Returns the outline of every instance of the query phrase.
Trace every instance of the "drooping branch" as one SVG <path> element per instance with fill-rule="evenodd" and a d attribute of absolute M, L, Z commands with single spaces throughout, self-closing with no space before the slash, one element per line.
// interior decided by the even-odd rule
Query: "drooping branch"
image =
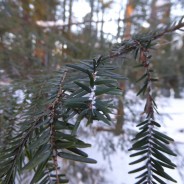
<path fill-rule="evenodd" d="M 158 81 L 153 76 L 153 70 L 150 65 L 150 60 L 152 56 L 150 54 L 148 49 L 141 45 L 139 48 L 139 53 L 140 67 L 144 67 L 144 73 L 138 81 L 144 81 L 142 87 L 137 94 L 138 95 L 142 94 L 145 96 L 146 100 L 145 106 L 142 115 L 145 114 L 145 120 L 138 124 L 137 127 L 139 127 L 139 131 L 133 140 L 135 142 L 131 147 L 130 151 L 134 151 L 136 152 L 129 156 L 133 157 L 140 156 L 142 157 L 130 163 L 130 165 L 136 164 L 140 162 L 144 162 L 143 166 L 139 168 L 129 172 L 130 173 L 136 173 L 142 171 L 142 173 L 136 177 L 140 180 L 136 183 L 143 183 L 152 184 L 156 182 L 166 184 L 160 177 L 164 177 L 163 178 L 171 181 L 176 182 L 174 179 L 165 172 L 164 167 L 172 169 L 176 167 L 174 163 L 164 155 L 165 153 L 176 157 L 176 154 L 165 145 L 169 144 L 173 139 L 155 130 L 161 125 L 155 120 L 155 112 L 157 112 L 157 106 L 152 95 L 152 83 Z"/>

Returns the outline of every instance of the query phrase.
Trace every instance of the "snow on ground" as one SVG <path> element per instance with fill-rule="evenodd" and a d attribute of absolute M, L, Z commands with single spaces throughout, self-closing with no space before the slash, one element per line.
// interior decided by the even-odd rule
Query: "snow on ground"
<path fill-rule="evenodd" d="M 129 175 L 128 172 L 133 169 L 138 167 L 137 165 L 133 166 L 129 166 L 129 163 L 136 159 L 134 158 L 129 158 L 130 152 L 127 151 L 130 145 L 124 147 L 124 152 L 119 146 L 114 152 L 112 151 L 108 156 L 108 152 L 106 150 L 108 145 L 101 145 L 101 142 L 104 142 L 103 139 L 107 140 L 111 140 L 116 145 L 118 145 L 118 142 L 122 142 L 122 145 L 131 144 L 127 141 L 126 143 L 126 138 L 121 140 L 117 137 L 108 137 L 108 134 L 104 134 L 107 136 L 104 137 L 97 135 L 90 138 L 86 136 L 86 142 L 92 143 L 92 148 L 85 150 L 89 155 L 89 157 L 96 159 L 98 163 L 96 164 L 90 164 L 90 167 L 98 168 L 102 169 L 104 178 L 105 176 L 106 184 L 131 184 L 135 183 L 135 179 L 136 174 Z M 178 181 L 178 184 L 184 184 L 184 177 L 183 181 L 179 173 L 183 173 L 183 177 L 184 175 L 184 115 L 184 99 L 177 99 L 171 98 L 159 97 L 155 100 L 158 106 L 158 110 L 160 114 L 157 118 L 159 122 L 162 126 L 160 129 L 162 132 L 166 132 L 168 136 L 173 137 L 176 143 L 171 146 L 177 151 L 179 151 L 177 158 L 171 157 L 176 165 L 178 165 L 178 170 L 172 170 L 168 169 L 167 171 L 172 177 Z M 138 103 L 134 107 L 136 110 L 139 117 L 143 110 L 145 101 L 140 99 L 133 91 L 128 91 L 125 97 L 129 100 L 133 99 Z M 135 122 L 127 122 L 126 127 L 127 130 L 133 130 L 133 131 L 137 130 Z M 14 95 L 18 98 L 19 103 L 21 103 L 24 96 L 22 90 L 17 90 Z M 106 159 L 104 159 L 104 156 L 101 151 L 105 151 Z M 128 113 L 128 116 L 130 116 L 128 109 L 125 109 L 125 113 Z M 171 184 L 172 182 L 167 181 L 167 184 Z M 102 184 L 100 183 L 94 183 L 97 184 Z"/>
<path fill-rule="evenodd" d="M 173 178 L 177 180 L 178 184 L 184 184 L 179 174 L 184 168 L 180 168 L 182 165 L 182 161 L 184 158 L 184 130 L 184 99 L 178 99 L 170 98 L 160 97 L 156 99 L 158 106 L 158 111 L 162 115 L 158 117 L 159 121 L 162 126 L 160 130 L 167 133 L 167 135 L 175 139 L 175 144 L 173 144 L 173 149 L 175 149 L 174 145 L 176 145 L 180 153 L 177 158 L 171 157 L 171 158 L 176 165 L 179 165 L 178 168 L 181 171 L 176 170 L 172 170 L 168 169 L 167 171 Z M 123 151 L 118 147 L 115 152 L 110 155 L 110 160 L 111 164 L 109 165 L 108 159 L 104 160 L 101 151 L 99 151 L 99 147 L 95 147 L 96 144 L 94 142 L 97 137 L 93 137 L 91 141 L 93 146 L 87 151 L 90 157 L 96 159 L 98 163 L 91 167 L 99 168 L 103 169 L 105 178 L 109 184 L 130 184 L 135 183 L 135 178 L 136 174 L 129 175 L 127 172 L 134 169 L 134 166 L 129 166 L 128 164 L 136 158 L 129 158 L 129 152 Z M 129 96 L 130 98 L 136 95 L 130 92 Z M 132 127 L 135 131 L 136 124 L 131 124 Z M 143 105 L 139 106 L 138 109 L 143 109 Z M 171 184 L 172 182 L 167 181 L 168 184 Z M 116 136 L 114 141 L 116 142 Z"/>

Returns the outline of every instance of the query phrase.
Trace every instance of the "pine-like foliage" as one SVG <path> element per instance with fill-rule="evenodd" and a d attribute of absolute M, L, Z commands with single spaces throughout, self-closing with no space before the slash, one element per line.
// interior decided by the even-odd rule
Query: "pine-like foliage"
<path fill-rule="evenodd" d="M 155 119 L 154 113 L 158 110 L 152 94 L 153 83 L 157 81 L 153 76 L 153 70 L 150 65 L 151 61 L 151 57 L 150 50 L 153 44 L 152 42 L 167 33 L 177 30 L 184 26 L 181 19 L 178 24 L 175 24 L 162 30 L 142 35 L 135 35 L 132 39 L 124 41 L 115 47 L 111 55 L 106 57 L 101 56 L 92 60 L 82 61 L 78 64 L 74 65 L 69 65 L 52 76 L 48 76 L 46 81 L 41 80 L 41 84 L 33 90 L 30 84 L 26 88 L 29 98 L 28 103 L 19 118 L 14 125 L 13 135 L 9 143 L 1 148 L 0 153 L 0 182 L 3 184 L 10 184 L 14 183 L 19 175 L 25 170 L 30 170 L 34 173 L 29 184 L 38 183 L 40 184 L 63 183 L 69 182 L 62 170 L 62 159 L 66 159 L 88 163 L 96 163 L 96 161 L 88 156 L 82 149 L 91 146 L 91 145 L 79 139 L 77 135 L 77 131 L 81 123 L 86 120 L 88 126 L 95 121 L 101 121 L 109 125 L 111 121 L 110 115 L 114 107 L 112 98 L 116 95 L 121 95 L 122 92 L 119 87 L 118 80 L 124 80 L 125 78 L 115 73 L 115 66 L 109 62 L 109 59 L 130 54 L 134 55 L 135 59 L 139 60 L 139 66 L 144 69 L 144 75 L 137 81 L 144 81 L 143 86 L 137 95 L 143 94 L 146 98 L 146 103 L 144 110 L 145 120 L 137 125 L 140 129 L 133 141 L 135 141 L 130 150 L 135 150 L 131 157 L 139 156 L 141 157 L 130 164 L 143 162 L 142 166 L 130 172 L 131 173 L 142 172 L 138 177 L 137 184 L 154 184 L 158 183 L 163 184 L 165 183 L 162 178 L 175 182 L 175 180 L 164 171 L 164 167 L 174 169 L 175 165 L 172 162 L 165 154 L 176 156 L 167 146 L 173 139 L 162 133 L 156 128 L 161 126 Z M 101 97 L 108 94 L 108 100 Z"/>
<path fill-rule="evenodd" d="M 23 121 L 17 125 L 17 130 L 13 138 L 4 150 L 1 150 L 0 157 L 1 162 L 0 175 L 3 184 L 7 184 L 14 183 L 16 176 L 26 169 L 34 171 L 34 175 L 30 183 L 65 183 L 68 181 L 65 176 L 61 171 L 62 164 L 59 163 L 58 158 L 66 159 L 88 163 L 96 163 L 95 159 L 88 158 L 88 155 L 80 149 L 92 146 L 77 138 L 77 130 L 82 120 L 87 118 L 87 125 L 92 124 L 94 120 L 101 121 L 107 124 L 111 123 L 110 113 L 114 107 L 111 99 L 105 100 L 100 97 L 105 94 L 112 96 L 117 95 L 121 95 L 121 91 L 118 86 L 118 79 L 124 79 L 123 77 L 113 72 L 115 66 L 103 62 L 103 57 L 98 57 L 100 58 L 87 61 L 84 61 L 76 65 L 68 65 L 68 69 L 58 72 L 57 76 L 55 76 L 47 82 L 41 85 L 41 96 L 33 96 L 31 100 L 32 103 L 27 112 L 26 110 L 22 116 Z"/>
<path fill-rule="evenodd" d="M 142 47 L 139 51 L 140 55 L 140 60 L 141 64 L 139 66 L 144 68 L 144 75 L 137 81 L 144 81 L 143 86 L 137 94 L 138 95 L 142 94 L 146 96 L 146 103 L 144 108 L 145 120 L 138 124 L 137 127 L 139 127 L 139 131 L 133 140 L 135 142 L 130 150 L 135 150 L 135 153 L 131 154 L 130 157 L 135 157 L 139 156 L 138 159 L 130 163 L 130 165 L 136 164 L 141 162 L 145 163 L 140 167 L 128 173 L 136 173 L 142 171 L 140 175 L 135 178 L 139 179 L 136 184 L 142 183 L 149 184 L 153 184 L 157 183 L 166 184 L 162 179 L 157 176 L 159 176 L 171 181 L 176 182 L 175 180 L 164 171 L 164 167 L 174 169 L 176 165 L 162 153 L 165 153 L 173 156 L 177 156 L 167 145 L 174 140 L 166 135 L 161 133 L 156 129 L 160 127 L 160 124 L 155 121 L 154 113 L 157 112 L 157 106 L 153 98 L 152 94 L 152 90 L 153 82 L 157 82 L 155 81 L 159 80 L 153 77 L 153 70 L 150 66 L 150 60 L 151 56 L 147 48 Z"/>

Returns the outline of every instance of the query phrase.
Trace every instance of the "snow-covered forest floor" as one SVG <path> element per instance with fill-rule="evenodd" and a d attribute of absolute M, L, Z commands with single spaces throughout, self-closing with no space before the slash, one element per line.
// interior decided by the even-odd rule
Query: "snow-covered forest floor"
<path fill-rule="evenodd" d="M 129 131 L 121 138 L 119 137 L 111 136 L 108 132 L 100 135 L 96 135 L 90 138 L 89 137 L 85 140 L 91 143 L 92 147 L 87 150 L 89 156 L 96 159 L 98 163 L 94 165 L 89 166 L 100 169 L 102 171 L 101 174 L 105 179 L 105 183 L 114 184 L 128 184 L 135 183 L 135 178 L 136 174 L 130 175 L 129 176 L 128 171 L 135 169 L 133 166 L 129 166 L 129 163 L 136 159 L 129 158 L 130 153 L 127 151 L 129 147 L 130 149 L 131 129 L 136 130 L 136 122 L 127 122 L 126 124 L 125 131 Z M 184 99 L 175 99 L 172 97 L 168 98 L 164 97 L 157 97 L 156 101 L 158 105 L 158 110 L 160 114 L 156 117 L 161 125 L 161 131 L 167 133 L 168 136 L 172 137 L 175 141 L 171 146 L 173 150 L 177 153 L 178 157 L 170 157 L 174 162 L 177 166 L 177 170 L 172 170 L 168 169 L 168 173 L 175 179 L 177 180 L 178 184 L 184 184 Z M 140 116 L 141 112 L 144 107 L 144 102 L 140 102 L 140 104 L 136 106 L 138 111 L 137 115 Z M 131 92 L 125 95 L 129 98 L 139 98 L 133 93 Z M 166 181 L 168 184 L 173 182 Z M 101 184 L 99 181 L 95 184 Z M 183 174 L 183 179 L 181 178 Z"/>
<path fill-rule="evenodd" d="M 135 179 L 136 174 L 128 174 L 129 171 L 137 168 L 137 164 L 134 166 L 130 166 L 129 163 L 136 159 L 129 157 L 130 153 L 128 150 L 131 146 L 131 140 L 138 129 L 136 127 L 137 122 L 140 117 L 142 112 L 144 108 L 144 101 L 137 97 L 135 93 L 130 90 L 126 94 L 125 98 L 129 101 L 132 99 L 137 104 L 133 104 L 133 108 L 136 112 L 134 113 L 136 114 L 135 121 L 132 119 L 131 121 L 131 116 L 130 110 L 132 105 L 129 103 L 129 108 L 125 107 L 124 111 L 128 120 L 126 120 L 123 128 L 125 133 L 120 136 L 115 136 L 114 134 L 107 132 L 97 132 L 92 129 L 100 124 L 104 127 L 104 125 L 99 122 L 94 123 L 93 128 L 86 127 L 84 122 L 82 126 L 82 132 L 79 132 L 78 136 L 83 138 L 81 139 L 85 141 L 92 144 L 92 147 L 84 150 L 88 153 L 89 157 L 96 159 L 98 163 L 93 165 L 93 164 L 87 165 L 91 168 L 97 169 L 98 174 L 95 176 L 94 183 L 91 184 L 130 184 L 135 183 Z M 175 140 L 175 142 L 171 144 L 171 148 L 177 153 L 178 157 L 170 157 L 177 166 L 177 169 L 175 170 L 168 169 L 167 171 L 173 178 L 177 180 L 178 184 L 184 184 L 184 98 L 180 99 L 177 99 L 173 97 L 168 98 L 161 96 L 156 98 L 156 102 L 158 107 L 158 111 L 159 113 L 156 117 L 157 121 L 161 124 L 160 130 Z M 72 184 L 77 182 L 79 184 L 89 184 L 84 182 L 80 182 L 81 176 L 89 172 L 84 173 L 75 173 L 77 178 L 80 179 L 76 182 L 76 178 L 73 178 Z M 18 103 L 21 103 L 24 95 L 22 91 L 18 90 L 15 94 L 15 96 L 19 96 Z M 172 182 L 167 181 L 168 184 L 171 184 Z M 100 176 L 103 178 L 102 180 L 98 177 Z"/>

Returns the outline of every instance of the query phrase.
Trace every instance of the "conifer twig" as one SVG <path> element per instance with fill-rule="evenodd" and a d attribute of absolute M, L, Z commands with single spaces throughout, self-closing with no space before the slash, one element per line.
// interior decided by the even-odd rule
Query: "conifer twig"
<path fill-rule="evenodd" d="M 115 58 L 120 56 L 125 55 L 136 49 L 138 47 L 143 44 L 148 44 L 153 41 L 160 38 L 161 37 L 165 35 L 175 31 L 178 30 L 182 30 L 180 29 L 184 27 L 184 21 L 183 23 L 184 16 L 182 16 L 182 17 L 178 23 L 173 26 L 169 27 L 167 27 L 161 31 L 156 31 L 152 33 L 146 34 L 146 37 L 145 34 L 137 35 L 136 35 L 131 39 L 125 40 L 121 43 L 119 47 L 109 55 L 108 56 L 104 56 L 102 60 L 104 61 L 110 59 Z"/>

